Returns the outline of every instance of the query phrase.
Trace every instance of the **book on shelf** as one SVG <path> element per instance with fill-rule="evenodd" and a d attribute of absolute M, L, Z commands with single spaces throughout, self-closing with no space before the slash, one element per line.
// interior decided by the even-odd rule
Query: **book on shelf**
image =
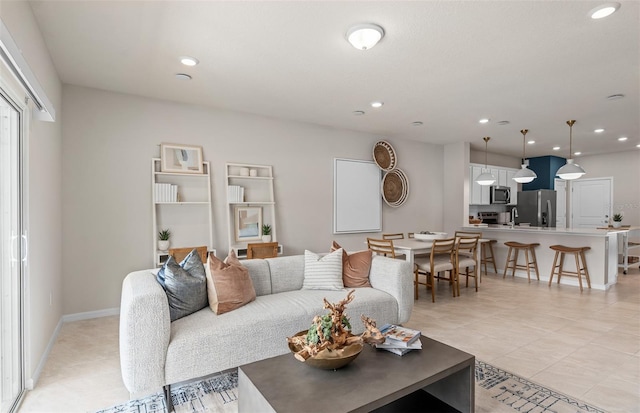
<path fill-rule="evenodd" d="M 155 191 L 154 198 L 156 203 L 178 202 L 178 186 L 173 184 L 165 183 L 155 183 Z"/>
<path fill-rule="evenodd" d="M 229 185 L 228 188 L 228 202 L 231 203 L 237 203 L 244 202 L 244 187 L 243 187 L 236 185 Z"/>
<path fill-rule="evenodd" d="M 379 330 L 386 337 L 385 343 L 392 343 L 400 347 L 407 347 L 414 342 L 420 338 L 421 332 L 418 330 L 411 329 L 409 328 L 391 324 L 386 324 Z"/>

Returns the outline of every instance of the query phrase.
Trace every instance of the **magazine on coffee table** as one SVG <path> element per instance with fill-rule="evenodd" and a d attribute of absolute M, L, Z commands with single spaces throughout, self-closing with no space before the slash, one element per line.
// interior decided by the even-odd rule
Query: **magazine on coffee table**
<path fill-rule="evenodd" d="M 379 344 L 374 344 L 375 348 L 385 350 L 401 356 L 412 350 L 418 350 L 422 349 L 422 342 L 419 340 L 417 340 L 407 346 L 403 344 L 398 345 L 395 341 L 387 340 L 383 343 Z"/>
<path fill-rule="evenodd" d="M 391 344 L 395 344 L 396 347 L 405 348 L 409 347 L 410 344 L 416 342 L 419 338 L 422 333 L 418 330 L 411 329 L 409 328 L 391 324 L 386 324 L 379 330 L 386 337 L 385 343 Z"/>

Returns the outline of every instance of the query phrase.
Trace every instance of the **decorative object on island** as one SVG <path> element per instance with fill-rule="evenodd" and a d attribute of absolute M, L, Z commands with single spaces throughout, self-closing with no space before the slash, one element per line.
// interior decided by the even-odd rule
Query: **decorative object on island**
<path fill-rule="evenodd" d="M 203 152 L 201 146 L 185 145 L 180 144 L 162 143 L 161 146 L 161 172 L 172 172 L 196 174 L 203 174 Z"/>
<path fill-rule="evenodd" d="M 488 141 L 492 138 L 488 137 L 483 137 L 485 144 L 485 167 L 480 175 L 476 178 L 476 182 L 480 185 L 485 186 L 494 184 L 497 179 L 493 176 L 488 168 L 487 153 Z"/>
<path fill-rule="evenodd" d="M 385 202 L 392 207 L 398 207 L 405 203 L 408 197 L 409 187 L 408 179 L 405 173 L 400 168 L 395 168 L 384 175 L 382 183 L 382 195 Z"/>
<path fill-rule="evenodd" d="M 271 226 L 268 224 L 263 224 L 262 227 L 262 241 L 266 243 L 271 242 Z"/>
<path fill-rule="evenodd" d="M 527 183 L 532 182 L 536 177 L 537 179 L 537 174 L 533 171 L 528 168 L 528 162 L 525 157 L 526 139 L 526 134 L 528 133 L 528 129 L 524 129 L 520 131 L 523 136 L 523 149 L 522 162 L 521 169 L 514 175 L 513 180 L 519 183 Z"/>
<path fill-rule="evenodd" d="M 171 233 L 169 229 L 164 229 L 158 232 L 158 250 L 165 252 L 168 251 L 170 245 L 170 241 Z"/>
<path fill-rule="evenodd" d="M 235 240 L 239 242 L 244 241 L 260 240 L 261 236 L 260 231 L 262 227 L 262 207 L 235 206 Z"/>
<path fill-rule="evenodd" d="M 623 217 L 622 213 L 615 213 L 612 218 L 613 223 L 612 224 L 613 228 L 620 228 L 622 223 Z"/>
<path fill-rule="evenodd" d="M 352 334 L 349 318 L 345 315 L 346 305 L 353 301 L 355 290 L 351 290 L 345 299 L 335 304 L 330 303 L 324 298 L 324 308 L 330 310 L 325 316 L 315 316 L 308 331 L 299 332 L 295 336 L 287 338 L 290 350 L 294 353 L 295 358 L 313 367 L 324 369 L 333 370 L 343 367 L 355 359 L 362 350 L 364 342 L 372 345 L 384 343 L 385 338 L 377 328 L 374 320 L 362 315 L 362 320 L 365 326 L 365 332 L 358 336 Z"/>
<path fill-rule="evenodd" d="M 579 178 L 586 173 L 583 168 L 573 162 L 572 155 L 572 127 L 576 121 L 574 120 L 569 120 L 566 122 L 570 128 L 570 137 L 569 156 L 567 160 L 565 165 L 558 169 L 556 175 L 560 178 L 564 180 L 571 180 Z"/>
<path fill-rule="evenodd" d="M 384 171 L 389 171 L 393 170 L 396 166 L 397 162 L 397 158 L 394 149 L 391 144 L 383 140 L 376 143 L 373 148 L 373 157 L 374 161 L 379 168 Z"/>

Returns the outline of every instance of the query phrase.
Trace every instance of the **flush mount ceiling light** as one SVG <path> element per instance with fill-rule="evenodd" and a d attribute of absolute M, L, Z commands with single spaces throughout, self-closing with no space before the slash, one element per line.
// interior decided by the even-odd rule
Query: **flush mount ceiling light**
<path fill-rule="evenodd" d="M 180 56 L 180 61 L 183 65 L 188 66 L 195 66 L 199 63 L 198 59 L 192 57 L 186 56 L 182 56 L 181 58 Z"/>
<path fill-rule="evenodd" d="M 362 50 L 367 50 L 373 47 L 381 40 L 384 35 L 384 31 L 383 28 L 375 24 L 361 24 L 352 27 L 346 32 L 346 37 L 350 44 L 357 49 Z"/>
<path fill-rule="evenodd" d="M 555 151 L 557 151 L 561 149 L 560 146 L 554 146 L 552 149 Z"/>
<path fill-rule="evenodd" d="M 175 74 L 176 79 L 181 80 L 190 80 L 193 78 L 189 75 L 184 73 L 179 73 Z"/>
<path fill-rule="evenodd" d="M 383 102 L 379 101 L 375 101 L 370 104 L 372 108 L 379 108 L 383 106 L 384 104 Z"/>
<path fill-rule="evenodd" d="M 570 120 L 566 122 L 570 128 L 570 138 L 569 157 L 566 164 L 559 169 L 556 174 L 558 177 L 564 180 L 571 180 L 579 178 L 586 173 L 578 164 L 573 164 L 572 153 L 572 127 L 576 120 Z"/>
<path fill-rule="evenodd" d="M 485 167 L 480 175 L 476 178 L 475 182 L 483 186 L 491 185 L 495 183 L 496 179 L 490 172 L 487 166 L 487 148 L 490 137 L 484 137 L 483 139 L 485 143 Z"/>
<path fill-rule="evenodd" d="M 597 129 L 596 130 L 595 128 L 594 133 L 601 133 L 605 131 L 605 129 L 599 128 Z"/>
<path fill-rule="evenodd" d="M 620 3 L 613 2 L 609 3 L 603 4 L 593 9 L 589 12 L 589 16 L 593 19 L 600 19 L 609 16 L 615 12 L 621 7 Z"/>
<path fill-rule="evenodd" d="M 622 136 L 624 137 L 620 137 L 619 136 L 618 141 L 625 141 L 629 138 Z"/>
<path fill-rule="evenodd" d="M 489 122 L 491 120 L 487 118 L 482 118 L 484 119 L 480 119 L 478 122 L 482 124 L 485 124 Z"/>
<path fill-rule="evenodd" d="M 512 178 L 515 182 L 520 183 L 528 183 L 534 180 L 537 176 L 535 172 L 527 168 L 528 164 L 525 156 L 525 152 L 526 144 L 525 146 L 526 135 L 528 132 L 527 128 L 520 131 L 523 136 L 523 152 L 521 170 L 515 173 L 514 177 Z"/>

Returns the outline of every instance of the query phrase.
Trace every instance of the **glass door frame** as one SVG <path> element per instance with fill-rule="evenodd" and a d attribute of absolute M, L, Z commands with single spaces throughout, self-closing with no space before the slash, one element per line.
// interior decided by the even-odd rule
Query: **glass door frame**
<path fill-rule="evenodd" d="M 17 336 L 18 342 L 17 349 L 19 360 L 19 389 L 9 406 L 2 406 L 2 410 L 8 407 L 6 411 L 13 412 L 17 410 L 25 394 L 26 388 L 26 349 L 25 332 L 26 290 L 27 240 L 25 199 L 26 189 L 26 148 L 29 114 L 27 101 L 21 103 L 20 96 L 10 84 L 0 79 L 0 98 L 6 101 L 18 114 L 16 160 L 17 190 L 16 199 L 17 217 L 17 226 L 15 246 L 15 255 L 18 262 L 17 266 L 18 278 L 17 286 L 19 290 L 16 297 L 17 301 L 17 321 Z"/>

